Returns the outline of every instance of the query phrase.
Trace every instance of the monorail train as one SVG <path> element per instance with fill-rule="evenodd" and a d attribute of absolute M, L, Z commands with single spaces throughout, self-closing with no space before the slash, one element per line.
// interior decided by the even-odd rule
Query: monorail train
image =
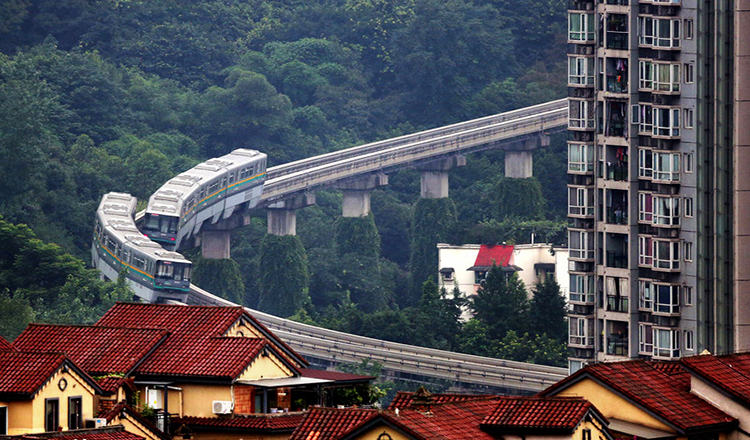
<path fill-rule="evenodd" d="M 198 232 L 205 221 L 210 219 L 211 224 L 230 217 L 236 209 L 244 204 L 247 210 L 256 206 L 261 197 L 266 176 L 266 155 L 255 150 L 237 149 L 226 155 L 206 161 L 172 178 L 150 197 L 143 219 L 143 223 L 139 223 L 142 232 L 151 239 L 160 243 L 167 249 L 178 250 L 183 240 Z"/>
<path fill-rule="evenodd" d="M 104 195 L 97 211 L 94 235 L 92 246 L 92 259 L 94 267 L 98 268 L 104 277 L 114 281 L 124 269 L 127 281 L 137 296 L 145 301 L 155 303 L 177 302 L 186 303 L 190 285 L 191 262 L 178 253 L 166 250 L 140 233 L 135 224 L 133 216 L 136 208 L 136 199 L 129 194 L 112 192 Z"/>

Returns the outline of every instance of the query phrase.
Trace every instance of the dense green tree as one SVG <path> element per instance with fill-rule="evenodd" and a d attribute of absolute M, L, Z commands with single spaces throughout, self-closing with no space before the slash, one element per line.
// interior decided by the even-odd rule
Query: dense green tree
<path fill-rule="evenodd" d="M 456 336 L 456 351 L 482 356 L 492 356 L 494 353 L 493 340 L 490 336 L 490 327 L 483 322 L 475 318 L 473 318 L 463 324 L 461 332 Z"/>
<path fill-rule="evenodd" d="M 380 237 L 372 213 L 361 217 L 339 217 L 336 221 L 335 226 L 336 230 L 335 235 L 335 240 L 336 248 L 339 254 L 354 253 L 359 255 L 377 258 L 380 254 Z"/>
<path fill-rule="evenodd" d="M 261 241 L 259 262 L 260 272 L 260 294 L 258 309 L 262 311 L 283 317 L 291 316 L 309 303 L 309 279 L 306 253 L 299 238 L 294 235 L 279 236 L 268 234 Z"/>
<path fill-rule="evenodd" d="M 497 183 L 495 191 L 497 195 L 495 218 L 501 219 L 512 218 L 517 218 L 525 220 L 540 220 L 544 218 L 545 201 L 542 195 L 541 185 L 537 179 L 533 177 L 524 179 L 516 178 L 504 178 Z"/>
<path fill-rule="evenodd" d="M 11 296 L 7 289 L 0 293 L 0 308 L 3 312 L 0 318 L 0 336 L 9 341 L 13 341 L 28 325 L 31 322 L 35 322 L 36 314 L 33 308 L 26 297 L 21 292 Z"/>
<path fill-rule="evenodd" d="M 223 298 L 240 305 L 244 305 L 245 289 L 243 278 L 238 264 L 232 259 L 216 259 L 198 258 L 192 257 L 193 267 L 191 278 L 191 282 Z"/>
<path fill-rule="evenodd" d="M 488 327 L 490 338 L 501 340 L 510 329 L 520 333 L 526 332 L 528 324 L 528 314 L 529 302 L 524 284 L 515 272 L 510 273 L 497 266 L 493 266 L 489 271 L 478 289 L 477 294 L 474 298 L 472 306 L 476 319 Z"/>
<path fill-rule="evenodd" d="M 529 331 L 534 334 L 540 335 L 545 334 L 552 339 L 564 343 L 567 337 L 567 326 L 566 322 L 567 310 L 567 305 L 564 297 L 560 291 L 560 287 L 552 275 L 547 275 L 544 280 L 538 283 L 535 287 L 529 310 Z"/>
<path fill-rule="evenodd" d="M 493 355 L 499 358 L 545 365 L 564 367 L 567 365 L 567 345 L 554 338 L 549 337 L 545 334 L 532 334 L 526 333 L 520 338 L 516 332 L 511 329 L 506 335 L 498 344 Z"/>
<path fill-rule="evenodd" d="M 420 345 L 447 350 L 454 350 L 456 337 L 461 328 L 459 320 L 463 303 L 461 293 L 455 289 L 450 296 L 444 288 L 440 290 L 433 280 L 423 282 L 422 292 L 416 312 L 417 339 L 422 341 Z"/>
<path fill-rule="evenodd" d="M 411 228 L 411 246 L 410 267 L 412 279 L 412 297 L 411 304 L 415 304 L 418 299 L 422 284 L 426 280 L 435 279 L 438 253 L 436 244 L 440 242 L 448 242 L 456 223 L 456 210 L 454 202 L 449 198 L 430 199 L 420 198 L 414 206 Z"/>

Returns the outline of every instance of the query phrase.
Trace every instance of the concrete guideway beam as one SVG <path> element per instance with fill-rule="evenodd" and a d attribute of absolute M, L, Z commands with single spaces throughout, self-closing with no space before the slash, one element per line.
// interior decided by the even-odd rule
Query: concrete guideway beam
<path fill-rule="evenodd" d="M 379 173 L 338 183 L 336 186 L 342 190 L 343 197 L 342 212 L 342 216 L 355 218 L 367 216 L 371 211 L 370 194 L 372 189 L 388 184 L 388 176 L 383 173 Z"/>
<path fill-rule="evenodd" d="M 315 204 L 315 193 L 305 193 L 281 200 L 272 204 L 267 207 L 268 234 L 283 236 L 284 235 L 296 235 L 296 210 Z"/>
<path fill-rule="evenodd" d="M 251 219 L 250 215 L 246 213 L 236 213 L 226 219 L 221 220 L 216 223 L 212 224 L 205 222 L 201 229 L 200 239 L 196 240 L 196 245 L 200 245 L 202 257 L 208 259 L 226 259 L 231 258 L 231 250 L 230 245 L 231 235 L 230 231 L 249 224 Z"/>
<path fill-rule="evenodd" d="M 454 167 L 466 165 L 466 158 L 462 154 L 452 157 L 418 166 L 421 173 L 421 191 L 420 195 L 422 198 L 433 199 L 449 197 L 449 184 L 448 171 Z"/>
<path fill-rule="evenodd" d="M 505 177 L 514 178 L 528 178 L 533 176 L 533 150 L 542 147 L 548 147 L 550 143 L 549 136 L 542 134 L 525 137 L 511 142 L 507 142 L 503 147 L 505 154 Z"/>

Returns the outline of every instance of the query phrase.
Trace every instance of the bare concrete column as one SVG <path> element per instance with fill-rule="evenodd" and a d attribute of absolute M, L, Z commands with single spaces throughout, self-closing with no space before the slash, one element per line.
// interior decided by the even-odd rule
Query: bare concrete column
<path fill-rule="evenodd" d="M 201 250 L 203 258 L 210 259 L 226 259 L 230 258 L 230 241 L 231 235 L 229 231 L 203 231 L 201 241 Z"/>
<path fill-rule="evenodd" d="M 735 40 L 734 45 L 734 77 L 735 81 L 734 94 L 734 170 L 734 214 L 733 218 L 734 242 L 734 293 L 733 315 L 734 321 L 734 352 L 750 351 L 750 259 L 746 258 L 745 253 L 750 246 L 750 174 L 744 172 L 750 164 L 750 126 L 747 122 L 750 118 L 750 90 L 745 83 L 750 76 L 750 3 L 742 1 L 735 2 L 734 21 Z"/>
<path fill-rule="evenodd" d="M 371 212 L 370 197 L 371 189 L 388 184 L 388 175 L 382 174 L 371 175 L 337 184 L 337 187 L 342 190 L 343 196 L 342 217 L 362 217 L 367 215 Z"/>
<path fill-rule="evenodd" d="M 448 171 L 454 167 L 458 166 L 462 166 L 466 164 L 466 160 L 465 156 L 456 156 L 447 159 L 443 159 L 439 161 L 429 163 L 418 167 L 421 172 L 421 191 L 420 195 L 422 198 L 433 199 L 449 197 L 449 179 Z"/>
<path fill-rule="evenodd" d="M 315 204 L 315 195 L 306 193 L 299 195 L 293 196 L 274 203 L 268 206 L 267 213 L 268 224 L 267 231 L 268 234 L 283 236 L 284 235 L 296 235 L 296 210 Z"/>
<path fill-rule="evenodd" d="M 545 135 L 532 135 L 507 144 L 504 148 L 505 154 L 505 177 L 514 178 L 528 178 L 533 176 L 533 150 L 542 147 L 549 146 L 550 138 Z"/>

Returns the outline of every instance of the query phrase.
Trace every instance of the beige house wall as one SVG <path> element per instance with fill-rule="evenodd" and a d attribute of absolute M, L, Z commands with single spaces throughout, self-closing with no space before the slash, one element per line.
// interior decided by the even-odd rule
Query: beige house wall
<path fill-rule="evenodd" d="M 691 392 L 716 407 L 739 420 L 739 430 L 732 434 L 732 440 L 746 440 L 750 439 L 750 435 L 745 433 L 750 432 L 750 409 L 729 398 L 701 379 L 691 375 Z"/>

